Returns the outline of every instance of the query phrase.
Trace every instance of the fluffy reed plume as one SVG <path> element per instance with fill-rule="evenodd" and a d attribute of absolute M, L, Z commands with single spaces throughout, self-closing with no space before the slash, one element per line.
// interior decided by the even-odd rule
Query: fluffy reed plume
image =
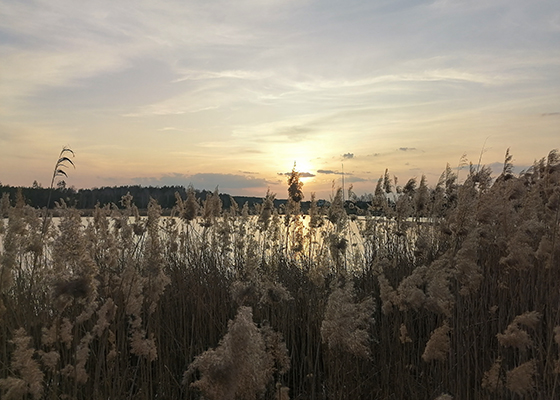
<path fill-rule="evenodd" d="M 40 350 L 36 353 L 40 356 L 42 364 L 50 371 L 53 372 L 55 371 L 60 359 L 60 353 L 56 351 L 52 351 L 46 352 Z"/>
<path fill-rule="evenodd" d="M 262 204 L 258 222 L 262 231 L 267 231 L 270 224 L 271 218 L 273 214 L 274 208 L 274 200 L 276 195 L 268 190 L 266 196 Z"/>
<path fill-rule="evenodd" d="M 22 399 L 30 395 L 34 399 L 40 399 L 44 393 L 43 383 L 44 375 L 40 368 L 39 364 L 34 357 L 35 351 L 30 345 L 32 338 L 28 336 L 24 328 L 15 330 L 12 342 L 15 346 L 12 356 L 11 367 L 12 372 L 18 374 L 20 377 L 11 377 L 0 379 L 0 389 L 3 393 L 2 398 L 8 400 Z"/>
<path fill-rule="evenodd" d="M 427 362 L 436 360 L 439 361 L 444 361 L 446 360 L 450 350 L 450 339 L 448 335 L 450 330 L 447 320 L 442 326 L 438 328 L 433 331 L 422 355 L 422 359 Z"/>
<path fill-rule="evenodd" d="M 128 268 L 123 272 L 122 285 L 126 288 L 127 294 L 125 305 L 125 309 L 126 313 L 129 317 L 130 330 L 129 337 L 131 352 L 136 355 L 145 357 L 150 361 L 157 359 L 157 350 L 153 336 L 147 337 L 147 333 L 143 326 L 143 306 L 145 298 L 143 291 L 147 281 L 147 279 L 139 275 L 137 271 L 133 268 Z"/>
<path fill-rule="evenodd" d="M 342 231 L 346 225 L 348 217 L 344 209 L 343 193 L 342 188 L 338 188 L 335 195 L 331 200 L 331 204 L 327 211 L 327 219 L 332 223 L 336 230 L 336 234 Z"/>
<path fill-rule="evenodd" d="M 76 352 L 74 372 L 74 377 L 77 383 L 83 384 L 87 382 L 89 376 L 85 366 L 88 360 L 90 353 L 90 349 L 89 347 L 93 337 L 89 331 L 82 338 L 77 347 Z"/>
<path fill-rule="evenodd" d="M 535 329 L 541 318 L 541 314 L 535 311 L 530 311 L 515 317 L 512 323 L 511 322 L 503 333 L 498 333 L 496 336 L 500 344 L 505 347 L 515 347 L 521 350 L 525 350 L 533 345 L 533 342 L 526 330 L 521 329 L 522 326 L 533 329 Z"/>
<path fill-rule="evenodd" d="M 265 304 L 274 305 L 280 302 L 292 300 L 293 298 L 289 291 L 279 282 L 266 281 L 261 283 L 260 287 L 260 291 L 262 294 L 259 301 L 261 304 Z"/>
<path fill-rule="evenodd" d="M 149 362 L 153 361 L 157 359 L 157 348 L 154 337 L 153 333 L 148 336 L 145 330 L 141 328 L 137 322 L 139 320 L 134 320 L 132 324 L 132 330 L 130 334 L 130 339 L 131 353 L 135 354 L 139 356 L 144 356 Z"/>
<path fill-rule="evenodd" d="M 427 287 L 427 291 L 426 308 L 436 313 L 443 314 L 448 317 L 451 316 L 455 302 L 455 298 L 450 289 L 450 279 L 453 274 L 449 266 L 450 262 L 447 256 L 444 256 L 431 264 L 426 273 Z"/>
<path fill-rule="evenodd" d="M 501 375 L 502 363 L 502 359 L 498 357 L 494 362 L 489 370 L 485 372 L 482 381 L 481 387 L 488 390 L 492 392 L 496 392 L 502 389 L 504 385 L 504 381 Z"/>
<path fill-rule="evenodd" d="M 560 345 L 560 326 L 556 326 L 553 331 L 554 333 L 554 340 L 559 347 Z"/>
<path fill-rule="evenodd" d="M 71 321 L 67 318 L 63 318 L 59 329 L 59 335 L 60 339 L 65 346 L 69 349 L 71 347 L 73 340 L 73 335 L 72 333 L 73 329 L 73 325 Z"/>
<path fill-rule="evenodd" d="M 181 216 L 187 221 L 189 222 L 195 219 L 198 214 L 199 209 L 199 205 L 197 200 L 195 191 L 193 186 L 189 185 L 187 189 L 187 198 L 184 204 L 184 210 Z"/>
<path fill-rule="evenodd" d="M 301 255 L 301 254 L 304 249 L 304 232 L 303 219 L 295 216 L 292 222 L 290 239 L 289 243 L 289 247 L 291 251 L 295 254 Z"/>
<path fill-rule="evenodd" d="M 312 191 L 311 196 L 309 215 L 309 219 L 310 217 L 309 226 L 311 230 L 319 228 L 323 225 L 324 221 L 320 212 L 320 208 L 319 208 L 317 203 L 316 194 Z"/>
<path fill-rule="evenodd" d="M 411 274 L 402 280 L 397 289 L 396 303 L 401 311 L 405 311 L 409 309 L 418 310 L 425 305 L 427 296 L 421 288 L 426 284 L 425 277 L 427 271 L 427 267 L 416 267 Z"/>
<path fill-rule="evenodd" d="M 15 207 L 8 208 L 5 212 L 8 216 L 8 224 L 3 239 L 3 252 L 0 256 L 0 293 L 6 293 L 12 286 L 14 282 L 14 269 L 17 265 L 18 256 L 21 250 L 22 244 L 22 238 L 26 233 L 26 225 L 24 221 L 24 199 L 19 195 Z M 1 219 L 3 222 L 3 215 Z"/>
<path fill-rule="evenodd" d="M 335 233 L 331 233 L 327 238 L 328 243 L 331 256 L 335 264 L 336 268 L 338 272 L 342 272 L 345 262 L 345 256 L 348 246 L 348 241 L 343 235 Z"/>
<path fill-rule="evenodd" d="M 397 293 L 390 284 L 388 280 L 383 273 L 377 276 L 380 289 L 380 297 L 382 301 L 382 310 L 385 315 L 391 314 L 394 305 L 395 307 L 399 302 Z"/>
<path fill-rule="evenodd" d="M 303 186 L 303 182 L 301 181 L 301 177 L 300 173 L 296 171 L 296 163 L 294 162 L 293 168 L 287 180 L 288 186 L 288 197 L 294 202 L 299 204 L 304 197 L 303 190 L 302 191 Z"/>
<path fill-rule="evenodd" d="M 55 179 L 59 176 L 69 177 L 63 168 L 68 168 L 68 164 L 75 168 L 74 163 L 68 157 L 70 154 L 73 158 L 75 155 L 74 153 L 69 147 L 65 146 L 61 151 L 53 172 L 51 183 L 49 189 L 49 193 L 46 208 L 49 209 Z M 46 226 L 46 214 L 45 216 L 45 228 Z"/>
<path fill-rule="evenodd" d="M 3 399 L 8 400 L 17 400 L 24 399 L 29 392 L 28 384 L 22 379 L 10 377 L 0 379 L 0 389 L 3 393 Z M 41 398 L 40 397 L 33 397 L 36 399 Z"/>
<path fill-rule="evenodd" d="M 400 332 L 399 339 L 402 344 L 408 343 L 412 343 L 412 340 L 409 335 L 408 330 L 405 324 L 403 323 L 402 323 L 399 330 Z"/>
<path fill-rule="evenodd" d="M 243 279 L 237 280 L 232 283 L 230 289 L 231 295 L 234 301 L 239 305 L 276 305 L 282 302 L 294 300 L 291 294 L 282 283 L 271 279 L 273 277 L 266 277 L 257 267 L 255 260 L 247 264 L 245 270 L 240 272 L 240 277 L 243 276 Z"/>
<path fill-rule="evenodd" d="M 537 259 L 537 252 L 542 238 L 545 232 L 546 228 L 544 224 L 533 219 L 522 222 L 511 239 L 508 244 L 508 255 L 500 260 L 501 264 L 508 268 L 519 270 L 527 270 L 534 266 Z"/>
<path fill-rule="evenodd" d="M 104 304 L 97 312 L 98 318 L 96 325 L 92 328 L 92 334 L 95 336 L 101 337 L 105 330 L 110 326 L 111 322 L 114 318 L 116 313 L 117 307 L 114 302 L 110 297 Z"/>
<path fill-rule="evenodd" d="M 513 369 L 513 370 L 507 372 L 506 377 L 506 387 L 511 391 L 521 396 L 523 396 L 531 392 L 535 388 L 535 383 L 534 376 L 536 372 L 536 365 L 534 360 L 530 360 Z"/>
<path fill-rule="evenodd" d="M 110 330 L 108 332 L 108 337 L 109 351 L 106 358 L 108 365 L 112 365 L 118 354 L 117 352 L 116 345 L 116 336 L 114 332 Z"/>
<path fill-rule="evenodd" d="M 482 270 L 477 263 L 477 250 L 478 246 L 477 239 L 479 232 L 473 229 L 472 234 L 469 234 L 463 243 L 461 248 L 457 253 L 455 270 L 456 268 L 456 278 L 461 285 L 459 293 L 463 296 L 466 296 L 477 291 L 480 287 L 483 280 Z"/>
<path fill-rule="evenodd" d="M 190 385 L 201 390 L 204 396 L 210 400 L 253 400 L 263 395 L 269 382 L 271 381 L 274 370 L 274 357 L 267 352 L 267 345 L 263 336 L 253 321 L 252 309 L 248 307 L 240 307 L 235 319 L 228 324 L 228 332 L 223 338 L 217 348 L 208 350 L 195 358 L 184 375 L 183 384 L 188 383 L 191 374 L 198 370 L 202 376 Z"/>
<path fill-rule="evenodd" d="M 11 208 L 10 201 L 10 197 L 8 193 L 3 193 L 1 197 L 0 198 L 0 234 L 4 234 L 5 232 L 4 218 L 8 217 L 8 214 Z"/>
<path fill-rule="evenodd" d="M 536 328 L 540 322 L 541 316 L 542 315 L 538 312 L 534 311 L 529 311 L 531 312 L 526 312 L 520 315 L 515 317 L 513 323 L 516 324 L 524 326 L 532 329 L 536 329 Z"/>
<path fill-rule="evenodd" d="M 86 306 L 76 322 L 80 323 L 90 319 L 97 307 L 96 297 L 99 281 L 95 278 L 98 274 L 98 265 L 92 258 L 89 247 L 88 238 L 84 233 L 81 216 L 77 209 L 68 208 L 63 202 L 58 208 L 61 216 L 58 228 L 59 233 L 53 245 L 53 270 L 55 274 L 54 293 L 60 311 L 73 302 L 77 303 L 86 304 Z"/>
<path fill-rule="evenodd" d="M 329 349 L 346 353 L 352 354 L 358 357 L 369 358 L 370 354 L 370 337 L 368 329 L 373 322 L 373 316 L 374 302 L 371 297 L 367 297 L 359 303 L 354 302 L 355 295 L 353 282 L 349 279 L 344 285 L 337 281 L 333 284 L 334 288 L 328 299 L 324 319 L 321 325 L 321 333 L 322 341 L 328 345 Z"/>
<path fill-rule="evenodd" d="M 275 362 L 272 370 L 274 374 L 283 375 L 289 371 L 291 363 L 286 344 L 281 333 L 274 331 L 268 324 L 264 324 L 260 331 L 264 340 L 267 354 Z"/>
<path fill-rule="evenodd" d="M 201 223 L 202 226 L 207 228 L 213 225 L 218 217 L 220 216 L 222 209 L 222 203 L 219 196 L 218 188 L 216 187 L 215 191 L 211 194 L 208 194 L 207 198 L 203 203 L 202 212 L 202 216 L 203 220 Z"/>
<path fill-rule="evenodd" d="M 148 208 L 147 231 L 148 235 L 145 250 L 144 261 L 145 281 L 145 296 L 148 307 L 148 315 L 153 313 L 161 296 L 170 282 L 169 278 L 165 273 L 162 267 L 164 263 L 162 252 L 162 247 L 160 235 L 160 225 L 161 208 L 153 198 L 149 203 Z"/>
<path fill-rule="evenodd" d="M 435 400 L 453 400 L 453 396 L 450 396 L 452 395 L 442 393 L 441 395 L 434 399 Z"/>

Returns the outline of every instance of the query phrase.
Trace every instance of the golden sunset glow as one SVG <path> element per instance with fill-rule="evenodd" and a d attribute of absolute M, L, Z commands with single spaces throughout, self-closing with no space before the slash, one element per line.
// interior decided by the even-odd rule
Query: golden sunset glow
<path fill-rule="evenodd" d="M 123 185 L 189 185 L 236 194 L 265 194 L 268 188 L 285 193 L 284 174 L 297 162 L 298 171 L 316 176 L 303 178 L 307 189 L 328 197 L 333 181 L 339 185 L 343 163 L 345 178 L 360 193 L 371 192 L 386 168 L 401 181 L 424 175 L 434 185 L 448 162 L 455 169 L 464 153 L 473 164 L 480 160 L 499 172 L 507 147 L 512 151 L 516 172 L 526 168 L 557 146 L 560 121 L 559 28 L 560 4 L 556 1 L 424 1 L 328 2 L 314 1 L 168 2 L 89 2 L 87 6 L 66 0 L 36 1 L 2 1 L 0 87 L 0 183 L 29 186 L 35 180 L 45 184 L 52 161 L 64 144 L 75 149 L 77 166 L 67 183 L 79 187 Z"/>

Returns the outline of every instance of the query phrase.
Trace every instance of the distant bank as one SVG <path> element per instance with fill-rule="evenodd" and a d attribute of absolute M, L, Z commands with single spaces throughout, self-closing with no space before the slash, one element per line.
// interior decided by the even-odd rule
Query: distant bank
<path fill-rule="evenodd" d="M 176 192 L 185 200 L 187 188 L 180 186 L 145 187 L 138 185 L 131 186 L 119 186 L 84 189 L 76 189 L 72 187 L 58 187 L 53 189 L 49 209 L 56 208 L 56 203 L 65 203 L 69 206 L 82 210 L 92 210 L 97 204 L 101 207 L 114 204 L 120 208 L 122 197 L 129 193 L 133 198 L 133 203 L 141 210 L 147 209 L 150 198 L 155 199 L 162 208 L 164 213 L 169 213 L 176 203 Z M 12 205 L 16 203 L 18 196 L 22 196 L 25 203 L 35 208 L 45 208 L 48 202 L 49 194 L 49 189 L 35 185 L 31 187 L 20 187 L 5 185 L 0 185 L 0 196 L 7 195 Z M 251 211 L 263 202 L 265 192 L 262 197 L 238 196 L 233 196 L 223 193 L 218 193 L 224 209 L 229 209 L 234 200 L 240 208 L 246 203 Z M 201 203 L 213 192 L 195 189 L 197 199 Z M 287 203 L 287 199 L 274 199 L 274 208 L 280 208 Z M 309 209 L 310 201 L 301 201 L 301 208 L 304 213 Z M 369 205 L 365 202 L 357 202 L 356 208 L 365 210 Z M 329 203 L 324 200 L 319 200 L 318 205 Z"/>

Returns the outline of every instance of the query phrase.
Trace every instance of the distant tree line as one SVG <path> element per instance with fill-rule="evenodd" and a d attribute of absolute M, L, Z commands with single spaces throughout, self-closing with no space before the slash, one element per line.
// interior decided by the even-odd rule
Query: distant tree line
<path fill-rule="evenodd" d="M 176 203 L 175 193 L 178 193 L 182 198 L 186 198 L 186 187 L 180 186 L 144 187 L 140 185 L 105 187 L 86 189 L 76 189 L 72 187 L 67 187 L 63 184 L 52 189 L 50 209 L 55 208 L 57 203 L 64 203 L 78 209 L 93 209 L 96 205 L 102 206 L 114 204 L 120 207 L 120 202 L 123 196 L 130 194 L 133 198 L 133 203 L 140 209 L 147 209 L 150 199 L 154 198 L 163 209 L 172 209 Z M 46 208 L 48 201 L 50 189 L 42 187 L 35 182 L 32 187 L 19 187 L 0 184 L 0 195 L 8 194 L 11 203 L 15 204 L 17 196 L 22 196 L 26 204 L 36 208 Z M 233 196 L 234 200 L 241 205 L 248 201 L 250 207 L 263 202 L 262 198 L 254 197 Z M 211 192 L 206 190 L 195 190 L 196 196 L 199 201 L 204 201 Z M 231 204 L 231 197 L 226 194 L 219 194 L 224 208 L 229 208 Z M 278 200 L 278 207 L 283 201 Z"/>
<path fill-rule="evenodd" d="M 97 204 L 101 207 L 113 204 L 121 208 L 121 198 L 129 193 L 133 198 L 133 203 L 141 210 L 146 209 L 151 198 L 155 199 L 164 210 L 170 210 L 176 205 L 176 192 L 184 199 L 187 197 L 187 188 L 182 186 L 145 187 L 140 185 L 105 187 L 86 189 L 76 189 L 72 187 L 67 187 L 63 180 L 56 187 L 52 189 L 49 209 L 52 209 L 63 202 L 67 205 L 82 210 L 92 210 Z M 41 209 L 47 207 L 50 189 L 43 187 L 35 181 L 31 187 L 24 187 L 5 185 L 0 184 L 0 196 L 7 195 L 11 204 L 15 206 L 18 196 L 22 197 L 25 203 L 33 207 Z M 254 212 L 263 203 L 264 197 L 238 196 L 232 196 L 220 192 L 219 197 L 224 209 L 229 209 L 234 200 L 240 208 L 247 202 L 250 212 Z M 372 201 L 365 196 L 359 197 L 354 196 L 344 204 L 349 214 L 357 214 L 370 208 Z M 212 191 L 195 189 L 196 197 L 201 205 Z M 274 207 L 281 209 L 286 206 L 287 200 L 274 198 Z M 310 206 L 311 201 L 301 201 L 301 210 L 306 213 Z M 326 206 L 330 202 L 323 200 L 318 200 L 319 206 Z"/>
<path fill-rule="evenodd" d="M 373 193 L 357 196 L 353 191 L 352 185 L 345 191 L 339 188 L 340 193 L 331 197 L 330 201 L 317 200 L 318 207 L 327 207 L 338 196 L 348 215 L 364 215 L 368 213 L 375 216 L 385 216 L 398 218 L 415 217 L 444 217 L 456 204 L 459 185 L 457 174 L 447 165 L 436 186 L 432 188 L 428 187 L 426 177 L 422 176 L 419 183 L 415 177 L 410 179 L 403 185 L 399 184 L 397 177 L 390 177 L 388 170 L 380 177 Z M 151 199 L 155 199 L 167 214 L 177 203 L 176 193 L 183 199 L 187 198 L 187 188 L 180 186 L 145 187 L 138 185 L 105 187 L 86 189 L 68 187 L 63 179 L 52 189 L 44 188 L 35 181 L 31 187 L 18 187 L 0 184 L 0 196 L 7 195 L 12 205 L 16 204 L 16 200 L 20 195 L 27 205 L 40 209 L 47 208 L 52 209 L 63 202 L 67 205 L 82 210 L 91 210 L 98 206 L 114 205 L 121 208 L 121 199 L 128 194 L 132 195 L 134 205 L 141 210 L 146 210 Z M 265 197 L 232 196 L 217 192 L 213 192 L 218 195 L 223 209 L 230 209 L 233 200 L 241 208 L 247 203 L 250 213 L 258 214 Z M 490 169 L 486 167 L 476 168 L 471 164 L 468 176 L 480 187 L 489 187 L 492 181 Z M 285 213 L 290 207 L 289 200 L 274 198 L 273 203 L 280 213 Z M 201 206 L 208 196 L 213 195 L 211 191 L 193 189 L 198 202 Z M 510 160 L 507 153 L 503 176 L 512 176 Z M 299 201 L 301 212 L 307 214 L 312 201 Z M 301 199 L 305 197 L 300 187 Z"/>

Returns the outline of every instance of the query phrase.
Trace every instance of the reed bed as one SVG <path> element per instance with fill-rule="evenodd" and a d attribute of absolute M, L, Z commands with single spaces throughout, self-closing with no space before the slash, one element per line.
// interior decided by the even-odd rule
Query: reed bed
<path fill-rule="evenodd" d="M 382 176 L 371 205 L 372 213 L 384 212 L 384 219 L 366 215 L 351 222 L 359 229 L 351 231 L 340 190 L 325 209 L 313 201 L 308 216 L 298 210 L 304 191 L 295 171 L 288 182 L 289 205 L 283 210 L 274 209 L 274 194 L 268 193 L 253 217 L 246 206 L 223 210 L 217 193 L 200 204 L 189 189 L 186 199 L 179 196 L 171 218 L 162 218 L 160 205 L 151 201 L 147 218 L 141 219 L 131 196 L 124 196 L 120 204 L 96 209 L 85 226 L 78 210 L 59 204 L 60 222 L 55 224 L 19 199 L 0 200 L 0 233 L 3 245 L 0 255 L 0 392 L 2 399 L 436 399 L 550 399 L 559 397 L 560 351 L 560 160 L 555 150 L 519 176 L 513 176 L 507 155 L 502 175 L 492 180 L 488 169 L 471 167 L 467 178 L 460 186 L 449 167 L 435 188 L 427 188 L 424 177 L 418 185 L 412 180 L 398 189 Z"/>

